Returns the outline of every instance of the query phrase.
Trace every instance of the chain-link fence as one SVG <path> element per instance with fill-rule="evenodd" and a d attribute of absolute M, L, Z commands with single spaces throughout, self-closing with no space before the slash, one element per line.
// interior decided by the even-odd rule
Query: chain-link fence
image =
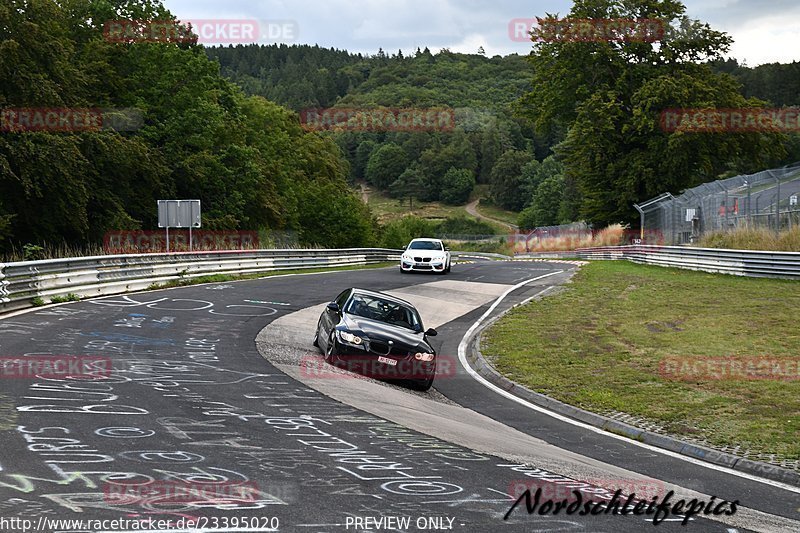
<path fill-rule="evenodd" d="M 660 234 L 666 244 L 683 244 L 692 243 L 707 233 L 727 231 L 742 227 L 771 229 L 777 232 L 800 225 L 800 162 L 777 169 L 766 170 L 752 175 L 742 175 L 701 185 L 685 191 L 677 198 L 668 192 L 634 207 L 641 213 L 643 235 Z"/>
<path fill-rule="evenodd" d="M 593 233 L 591 227 L 584 222 L 573 223 L 555 226 L 546 226 L 538 227 L 531 231 L 519 232 L 510 235 L 509 239 L 515 253 L 524 253 L 557 250 L 571 250 L 584 246 L 588 246 L 592 244 Z"/>

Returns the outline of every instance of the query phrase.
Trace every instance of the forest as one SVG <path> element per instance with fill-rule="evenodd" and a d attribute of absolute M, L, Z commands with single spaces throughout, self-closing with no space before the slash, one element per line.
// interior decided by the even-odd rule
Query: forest
<path fill-rule="evenodd" d="M 800 135 L 769 132 L 707 135 L 662 131 L 657 123 L 662 109 L 719 107 L 730 108 L 800 106 L 800 63 L 763 65 L 751 68 L 725 57 L 731 38 L 687 17 L 682 3 L 665 0 L 622 9 L 611 2 L 576 1 L 570 16 L 587 18 L 612 15 L 627 19 L 645 15 L 665 19 L 675 28 L 657 48 L 640 43 L 532 42 L 532 54 L 488 57 L 482 49 L 471 55 L 417 49 L 414 54 L 378 52 L 369 56 L 307 45 L 244 45 L 208 48 L 208 55 L 220 62 L 222 73 L 250 94 L 261 95 L 301 114 L 306 110 L 333 107 L 345 110 L 450 107 L 457 118 L 453 131 L 355 131 L 346 128 L 330 134 L 350 164 L 350 183 L 366 182 L 397 198 L 408 197 L 457 205 L 465 203 L 476 183 L 488 185 L 488 197 L 482 200 L 512 211 L 521 211 L 518 224 L 526 228 L 585 220 L 599 227 L 618 222 L 637 223 L 633 204 L 667 191 L 676 193 L 704 182 L 800 161 Z M 597 71 L 598 53 L 613 67 Z"/>
<path fill-rule="evenodd" d="M 530 55 L 487 56 L 481 48 L 470 54 L 418 49 L 412 54 L 380 50 L 368 55 L 310 45 L 246 45 L 205 47 L 193 42 L 130 42 L 104 39 L 103 20 L 175 19 L 159 0 L 72 0 L 68 2 L 8 0 L 0 8 L 0 109 L 73 109 L 136 110 L 142 121 L 136 128 L 107 128 L 69 132 L 19 130 L 5 124 L 0 133 L 0 253 L 30 243 L 93 244 L 112 230 L 155 229 L 156 199 L 200 198 L 204 206 L 203 224 L 206 229 L 279 231 L 296 233 L 299 244 L 338 247 L 392 244 L 409 234 L 380 226 L 355 189 L 363 181 L 395 198 L 463 205 L 482 184 L 486 201 L 519 214 L 519 225 L 525 228 L 584 220 L 596 226 L 636 222 L 632 203 L 723 177 L 800 161 L 799 136 L 779 133 L 693 134 L 661 131 L 657 122 L 662 109 L 704 107 L 775 107 L 800 105 L 800 63 L 764 65 L 752 68 L 726 58 L 731 38 L 685 16 L 685 7 L 676 0 L 619 3 L 608 0 L 576 0 L 570 17 L 661 18 L 692 34 L 673 32 L 656 47 L 641 42 L 532 42 Z M 304 111 L 327 108 L 376 110 L 449 109 L 456 123 L 452 128 L 311 131 L 301 122 Z"/>
<path fill-rule="evenodd" d="M 205 230 L 276 230 L 295 233 L 301 244 L 337 247 L 374 245 L 376 226 L 368 209 L 347 185 L 348 165 L 334 140 L 302 130 L 295 113 L 260 96 L 249 96 L 219 73 L 219 67 L 197 43 L 124 42 L 104 40 L 103 21 L 123 18 L 163 20 L 175 18 L 157 0 L 121 1 L 73 0 L 69 2 L 11 0 L 0 5 L 0 109 L 138 109 L 142 126 L 131 130 L 104 128 L 75 131 L 34 131 L 30 128 L 15 129 L 6 123 L 0 136 L 0 253 L 28 244 L 88 247 L 102 243 L 105 232 L 119 230 L 157 229 L 157 199 L 188 198 L 202 200 Z"/>

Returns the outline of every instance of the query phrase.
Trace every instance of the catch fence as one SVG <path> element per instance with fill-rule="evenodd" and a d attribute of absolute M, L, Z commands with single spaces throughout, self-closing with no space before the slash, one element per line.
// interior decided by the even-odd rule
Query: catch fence
<path fill-rule="evenodd" d="M 663 235 L 664 244 L 677 245 L 695 243 L 705 234 L 743 228 L 763 228 L 778 232 L 800 226 L 800 162 L 788 166 L 706 183 L 687 190 L 678 196 L 666 193 L 635 206 L 641 217 L 642 233 Z"/>

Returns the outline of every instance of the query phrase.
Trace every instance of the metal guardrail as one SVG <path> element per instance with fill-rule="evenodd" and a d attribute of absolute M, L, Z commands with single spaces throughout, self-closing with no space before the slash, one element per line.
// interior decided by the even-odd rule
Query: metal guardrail
<path fill-rule="evenodd" d="M 632 246 L 585 248 L 570 252 L 538 254 L 528 254 L 529 257 L 549 257 L 609 260 L 628 260 L 635 263 L 752 277 L 800 279 L 800 253 L 792 252 L 778 252 L 666 246 L 636 245 Z"/>
<path fill-rule="evenodd" d="M 509 260 L 514 259 L 510 256 L 496 253 L 474 252 L 464 252 L 453 251 L 451 254 L 452 259 L 473 259 L 477 258 L 481 259 L 502 260 Z"/>
<path fill-rule="evenodd" d="M 389 261 L 399 261 L 401 250 L 365 248 L 361 249 L 295 250 L 271 250 L 115 255 L 24 262 L 0 263 L 0 312 L 9 311 L 32 306 L 35 298 L 47 299 L 72 294 L 83 297 L 117 294 L 145 289 L 153 284 L 216 274 L 238 275 L 274 271 L 371 264 Z"/>

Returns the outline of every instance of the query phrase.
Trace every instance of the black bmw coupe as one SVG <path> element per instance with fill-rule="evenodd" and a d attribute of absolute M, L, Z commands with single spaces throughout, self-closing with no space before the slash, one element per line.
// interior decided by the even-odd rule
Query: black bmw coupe
<path fill-rule="evenodd" d="M 427 338 L 438 334 L 434 329 L 425 330 L 418 312 L 412 304 L 387 294 L 352 287 L 338 295 L 334 301 L 330 302 L 320 316 L 313 343 L 323 351 L 326 362 L 379 379 L 409 381 L 415 389 L 425 391 L 431 388 L 436 374 L 436 353 Z"/>

